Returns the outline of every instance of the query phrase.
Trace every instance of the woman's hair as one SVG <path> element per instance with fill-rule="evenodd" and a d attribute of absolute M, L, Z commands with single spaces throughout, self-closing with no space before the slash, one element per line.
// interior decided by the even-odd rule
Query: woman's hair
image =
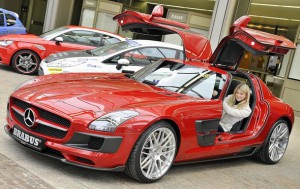
<path fill-rule="evenodd" d="M 249 86 L 245 83 L 240 83 L 235 89 L 230 99 L 229 100 L 228 104 L 229 106 L 233 106 L 236 102 L 236 100 L 235 95 L 238 89 L 244 93 L 246 94 L 246 99 L 241 102 L 237 104 L 237 109 L 240 109 L 248 105 L 249 105 L 250 98 L 251 92 Z"/>

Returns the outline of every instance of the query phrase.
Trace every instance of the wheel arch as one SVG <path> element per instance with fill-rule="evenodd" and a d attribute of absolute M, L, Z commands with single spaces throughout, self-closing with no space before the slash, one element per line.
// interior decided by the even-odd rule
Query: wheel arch
<path fill-rule="evenodd" d="M 290 120 L 291 119 L 286 116 L 284 116 L 282 117 L 276 121 L 282 120 L 286 121 L 290 132 L 289 134 L 291 134 L 292 128 L 292 121 Z"/>
<path fill-rule="evenodd" d="M 13 60 L 13 58 L 18 52 L 23 51 L 31 51 L 35 53 L 41 62 L 41 60 L 42 60 L 39 54 L 35 51 L 31 49 L 25 48 L 23 49 L 19 49 L 13 53 L 13 55 L 11 57 L 9 66 L 12 66 Z"/>
<path fill-rule="evenodd" d="M 181 142 L 181 139 L 180 130 L 176 122 L 170 119 L 162 119 L 157 121 L 154 123 L 164 121 L 170 124 L 174 129 L 176 133 L 177 141 L 177 147 L 176 156 L 177 154 L 178 153 Z"/>

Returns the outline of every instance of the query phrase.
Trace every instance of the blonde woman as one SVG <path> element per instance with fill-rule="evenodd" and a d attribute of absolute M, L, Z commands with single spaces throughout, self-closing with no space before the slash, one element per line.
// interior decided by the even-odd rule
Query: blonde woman
<path fill-rule="evenodd" d="M 250 93 L 250 89 L 248 85 L 244 83 L 240 83 L 235 89 L 233 94 L 232 95 L 228 95 L 224 100 L 223 105 L 223 112 L 222 117 L 219 123 L 218 133 L 219 132 L 226 132 L 230 131 L 233 126 L 236 122 L 240 121 L 244 118 L 248 117 L 251 113 L 251 109 L 249 105 Z"/>

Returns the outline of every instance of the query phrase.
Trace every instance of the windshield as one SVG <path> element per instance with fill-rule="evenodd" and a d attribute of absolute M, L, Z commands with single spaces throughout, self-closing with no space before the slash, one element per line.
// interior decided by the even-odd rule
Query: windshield
<path fill-rule="evenodd" d="M 108 45 L 91 50 L 91 53 L 96 56 L 104 56 L 108 55 L 124 50 L 128 49 L 132 47 L 138 46 L 142 46 L 138 42 L 130 40 L 126 40 L 128 41 L 125 41 Z"/>
<path fill-rule="evenodd" d="M 44 38 L 48 37 L 50 35 L 54 35 L 52 34 L 58 33 L 62 31 L 68 30 L 70 28 L 66 27 L 62 27 L 52 30 L 46 32 L 40 35 L 39 37 Z"/>
<path fill-rule="evenodd" d="M 207 99 L 214 99 L 218 98 L 226 82 L 226 75 L 221 74 L 204 68 L 188 65 L 180 63 L 163 60 L 164 61 L 157 61 L 157 62 L 145 67 L 134 74 L 132 78 L 138 81 L 146 84 L 151 85 L 171 91 L 195 97 Z"/>

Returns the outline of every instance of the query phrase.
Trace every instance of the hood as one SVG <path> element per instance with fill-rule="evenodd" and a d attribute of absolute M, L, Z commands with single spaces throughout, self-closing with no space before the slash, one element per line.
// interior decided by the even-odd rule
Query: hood
<path fill-rule="evenodd" d="M 160 103 L 163 101 L 175 101 L 179 99 L 189 98 L 184 95 L 167 91 L 141 83 L 126 77 L 122 74 L 80 74 L 62 74 L 42 76 L 37 78 L 30 84 L 21 88 L 15 92 L 11 96 L 32 104 L 38 107 L 43 107 L 54 112 L 65 114 L 70 117 L 86 114 L 90 115 L 92 120 L 106 113 L 116 110 L 137 107 L 143 103 Z"/>
<path fill-rule="evenodd" d="M 7 40 L 18 41 L 27 42 L 34 43 L 32 42 L 36 43 L 38 41 L 43 41 L 44 39 L 32 34 L 11 34 L 3 36 L 2 37 L 1 35 L 0 40 Z"/>
<path fill-rule="evenodd" d="M 84 57 L 92 57 L 92 55 L 87 52 L 89 51 L 65 51 L 67 52 L 62 52 L 49 55 L 48 57 L 44 59 L 44 60 L 45 63 L 49 63 L 54 61 L 63 59 L 67 58 Z"/>
<path fill-rule="evenodd" d="M 205 37 L 199 34 L 195 33 L 190 30 L 188 25 L 178 22 L 163 18 L 162 19 L 163 13 L 163 6 L 157 5 L 153 10 L 151 15 L 141 13 L 133 11 L 126 11 L 120 14 L 116 15 L 113 19 L 118 21 L 118 23 L 122 28 L 124 30 L 129 30 L 133 32 L 146 34 L 149 35 L 159 35 L 178 34 L 181 38 L 183 42 L 185 57 L 186 58 L 191 60 L 195 60 L 208 61 L 211 55 L 211 46 L 209 40 Z"/>
<path fill-rule="evenodd" d="M 224 69 L 233 70 L 237 69 L 245 50 L 249 51 L 254 55 L 282 55 L 287 53 L 291 49 L 296 48 L 295 44 L 288 39 L 284 37 L 248 28 L 246 28 L 247 24 L 251 21 L 251 17 L 247 16 L 243 16 L 235 21 L 233 25 L 230 30 L 230 35 L 222 39 L 218 46 L 214 52 L 209 62 L 216 66 Z"/>

